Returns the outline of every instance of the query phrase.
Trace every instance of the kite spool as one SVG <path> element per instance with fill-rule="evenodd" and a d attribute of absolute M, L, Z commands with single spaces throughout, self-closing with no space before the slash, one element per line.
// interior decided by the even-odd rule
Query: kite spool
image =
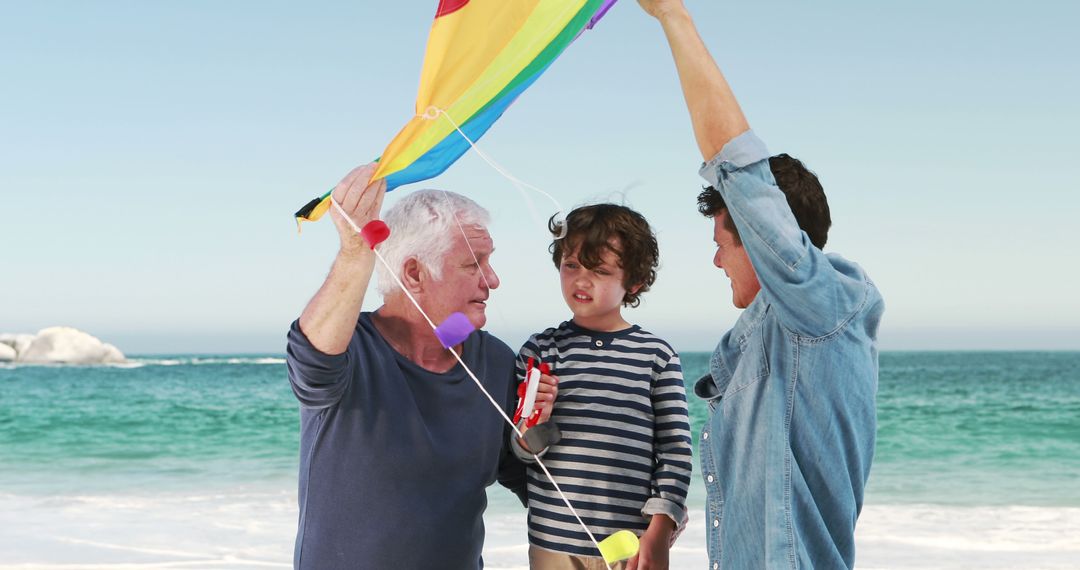
<path fill-rule="evenodd" d="M 541 374 L 550 374 L 549 364 L 541 362 L 539 366 L 535 365 L 534 358 L 530 357 L 527 362 L 525 380 L 518 388 L 519 403 L 514 418 L 515 424 L 521 420 L 526 420 L 525 427 L 530 428 L 536 426 L 539 420 L 539 410 L 535 410 L 535 403 Z"/>

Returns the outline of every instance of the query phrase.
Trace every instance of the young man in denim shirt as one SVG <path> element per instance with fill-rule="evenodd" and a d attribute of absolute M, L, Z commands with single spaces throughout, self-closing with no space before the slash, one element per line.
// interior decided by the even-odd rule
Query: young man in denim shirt
<path fill-rule="evenodd" d="M 746 310 L 717 346 L 710 364 L 710 375 L 697 382 L 695 393 L 709 402 L 710 416 L 701 434 L 701 467 L 707 489 L 707 525 L 710 568 L 850 568 L 854 566 L 854 532 L 873 455 L 876 423 L 875 399 L 878 375 L 877 332 L 884 305 L 880 294 L 861 267 L 837 255 L 822 253 L 830 221 L 824 194 L 815 176 L 796 160 L 784 155 L 770 158 L 765 146 L 750 129 L 727 83 L 703 43 L 682 0 L 638 0 L 645 10 L 660 21 L 675 59 L 698 145 L 706 162 L 700 172 L 713 186 L 699 196 L 700 211 L 714 220 L 715 263 L 731 280 L 733 304 Z"/>

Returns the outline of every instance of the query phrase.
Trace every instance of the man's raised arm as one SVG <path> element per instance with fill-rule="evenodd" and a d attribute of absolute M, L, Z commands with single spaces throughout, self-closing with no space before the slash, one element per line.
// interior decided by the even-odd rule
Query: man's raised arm
<path fill-rule="evenodd" d="M 324 353 L 333 355 L 345 352 L 354 332 L 361 309 L 364 296 L 374 268 L 375 256 L 364 240 L 349 224 L 335 207 L 331 206 L 330 214 L 340 235 L 340 248 L 327 278 L 305 308 L 299 320 L 300 329 L 315 348 Z M 349 215 L 355 225 L 361 228 L 370 221 L 378 218 L 386 187 L 385 180 L 369 181 L 377 166 L 373 163 L 353 169 L 335 188 L 331 195 Z"/>
<path fill-rule="evenodd" d="M 704 160 L 708 161 L 715 157 L 727 142 L 749 129 L 749 125 L 724 77 L 702 40 L 687 9 L 681 0 L 638 0 L 643 9 L 661 23 L 673 55 L 696 138 Z"/>

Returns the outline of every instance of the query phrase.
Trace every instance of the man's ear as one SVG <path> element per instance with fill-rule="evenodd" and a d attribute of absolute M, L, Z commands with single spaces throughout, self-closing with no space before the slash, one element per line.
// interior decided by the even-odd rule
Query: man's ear
<path fill-rule="evenodd" d="M 410 257 L 404 262 L 402 270 L 402 281 L 404 285 L 410 292 L 415 293 L 422 292 L 424 280 L 426 280 L 427 274 L 420 262 L 415 257 Z"/>
<path fill-rule="evenodd" d="M 634 285 L 627 291 L 631 294 L 635 294 L 642 288 L 643 284 L 638 284 Z"/>

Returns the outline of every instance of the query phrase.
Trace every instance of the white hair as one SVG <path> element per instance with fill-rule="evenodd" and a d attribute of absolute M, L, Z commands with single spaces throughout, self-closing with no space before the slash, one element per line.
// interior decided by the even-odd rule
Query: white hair
<path fill-rule="evenodd" d="M 454 241 L 451 237 L 462 232 L 461 228 L 467 226 L 487 227 L 490 217 L 488 212 L 471 199 L 456 193 L 442 190 L 426 189 L 412 192 L 406 197 L 392 206 L 382 218 L 390 229 L 390 236 L 379 245 L 379 251 L 400 279 L 405 264 L 409 258 L 416 258 L 436 280 L 441 276 L 441 261 Z M 378 264 L 378 291 L 384 297 L 397 290 L 398 286 L 386 267 Z"/>

